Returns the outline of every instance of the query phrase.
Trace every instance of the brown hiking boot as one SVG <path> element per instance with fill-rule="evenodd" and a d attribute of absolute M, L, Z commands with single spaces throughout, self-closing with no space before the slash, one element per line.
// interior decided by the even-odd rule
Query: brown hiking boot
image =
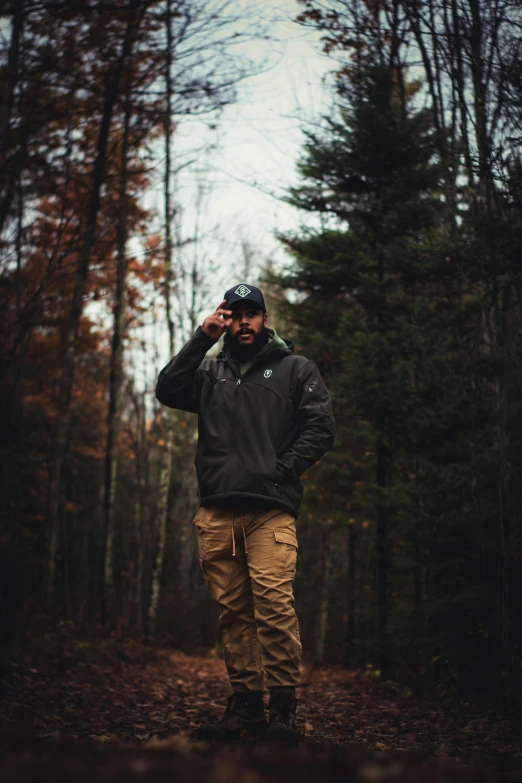
<path fill-rule="evenodd" d="M 295 719 L 297 706 L 297 702 L 294 689 L 289 688 L 282 692 L 278 692 L 272 689 L 270 698 L 269 709 L 270 714 L 268 727 L 265 736 L 266 740 L 270 740 L 277 741 L 292 746 L 296 746 L 299 742 L 299 736 L 296 727 Z"/>
<path fill-rule="evenodd" d="M 267 725 L 265 717 L 263 697 L 261 691 L 241 692 L 235 691 L 228 699 L 224 715 L 219 722 L 204 724 L 198 729 L 197 734 L 198 739 L 209 741 L 228 742 L 238 741 L 242 735 L 261 738 L 265 734 Z"/>

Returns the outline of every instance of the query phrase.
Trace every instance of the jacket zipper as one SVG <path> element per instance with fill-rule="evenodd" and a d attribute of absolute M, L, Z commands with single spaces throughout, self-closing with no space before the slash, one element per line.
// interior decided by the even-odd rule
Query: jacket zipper
<path fill-rule="evenodd" d="M 230 453 L 228 459 L 227 474 L 225 484 L 224 495 L 226 496 L 228 492 L 230 480 L 232 457 L 232 453 Z M 236 443 L 236 434 L 239 410 L 240 403 L 240 399 L 238 399 L 235 415 L 233 432 L 234 444 Z M 239 395 L 239 388 L 241 384 L 241 377 L 236 382 L 236 395 Z M 279 495 L 279 486 L 277 482 L 275 482 L 275 493 Z M 217 379 L 222 382 L 233 382 L 232 379 L 228 379 Z M 254 368 L 259 362 L 255 362 L 247 371 L 248 372 Z M 229 361 L 229 365 L 234 373 L 236 374 L 233 366 Z"/>
<path fill-rule="evenodd" d="M 236 407 L 234 423 L 233 432 L 233 440 L 234 446 L 237 441 L 236 436 L 237 424 L 238 420 L 239 408 L 240 404 L 239 391 L 241 383 L 241 379 L 236 380 L 236 390 L 235 394 L 238 398 Z M 229 462 L 228 467 L 224 493 L 227 494 L 229 488 L 230 478 L 232 459 L 232 453 L 230 453 L 228 458 Z"/>

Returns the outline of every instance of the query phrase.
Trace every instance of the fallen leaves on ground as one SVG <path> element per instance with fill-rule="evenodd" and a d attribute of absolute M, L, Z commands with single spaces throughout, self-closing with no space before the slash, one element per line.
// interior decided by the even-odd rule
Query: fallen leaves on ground
<path fill-rule="evenodd" d="M 152 650 L 133 643 L 113 645 L 93 642 L 64 652 L 61 662 L 10 662 L 3 686 L 5 695 L 0 710 L 3 746 L 7 751 L 0 773 L 3 780 L 32 780 L 32 765 L 37 781 L 41 751 L 51 766 L 56 753 L 62 761 L 52 774 L 55 779 L 87 780 L 97 763 L 103 765 L 105 781 L 142 777 L 156 781 L 175 770 L 179 780 L 258 783 L 279 779 L 277 760 L 283 752 L 264 746 L 216 749 L 190 740 L 199 723 L 221 716 L 229 689 L 223 661 L 207 657 L 193 657 L 167 650 Z M 433 701 L 392 696 L 364 674 L 335 667 L 303 668 L 299 695 L 298 728 L 306 738 L 297 751 L 284 750 L 286 780 L 319 780 L 327 775 L 336 779 L 344 768 L 343 779 L 357 781 L 522 780 L 522 739 L 518 725 L 461 705 L 450 710 Z"/>

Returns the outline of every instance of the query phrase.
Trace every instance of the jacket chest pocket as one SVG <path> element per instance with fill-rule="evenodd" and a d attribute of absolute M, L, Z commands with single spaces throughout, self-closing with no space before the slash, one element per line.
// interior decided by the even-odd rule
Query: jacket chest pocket
<path fill-rule="evenodd" d="M 237 393 L 237 383 L 232 379 L 217 379 L 217 380 L 209 382 L 208 386 L 207 395 L 205 401 L 205 408 L 208 413 L 225 404 L 234 405 L 236 401 Z"/>

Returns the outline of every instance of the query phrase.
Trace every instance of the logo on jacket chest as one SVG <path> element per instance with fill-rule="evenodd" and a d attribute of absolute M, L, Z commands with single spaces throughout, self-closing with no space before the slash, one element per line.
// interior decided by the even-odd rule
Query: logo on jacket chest
<path fill-rule="evenodd" d="M 267 378 L 271 377 L 272 373 L 272 369 L 266 369 L 264 372 L 264 377 Z"/>

